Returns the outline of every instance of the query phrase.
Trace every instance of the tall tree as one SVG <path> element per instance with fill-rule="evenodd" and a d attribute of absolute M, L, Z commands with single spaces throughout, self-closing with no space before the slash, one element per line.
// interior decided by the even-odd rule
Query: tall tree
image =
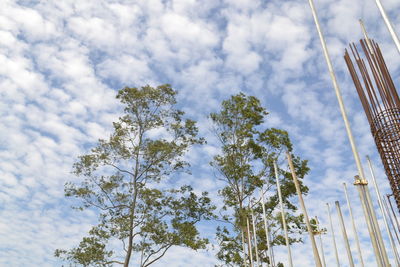
<path fill-rule="evenodd" d="M 278 207 L 278 197 L 276 189 L 273 162 L 280 159 L 283 151 L 292 151 L 292 146 L 287 132 L 283 130 L 265 127 L 264 120 L 268 114 L 257 98 L 240 93 L 222 102 L 222 107 L 220 113 L 211 113 L 210 117 L 214 124 L 214 129 L 221 145 L 221 153 L 215 157 L 211 164 L 218 172 L 217 177 L 224 181 L 225 185 L 219 192 L 225 202 L 221 212 L 225 225 L 217 229 L 217 237 L 220 247 L 217 257 L 225 264 L 221 266 L 246 266 L 244 262 L 249 260 L 249 254 L 255 255 L 255 251 L 247 251 L 244 259 L 244 246 L 243 241 L 248 244 L 249 240 L 247 225 L 247 219 L 251 222 L 250 214 L 252 209 L 257 218 L 262 218 L 262 207 L 259 200 L 260 192 L 264 190 L 268 196 L 265 206 L 270 225 L 272 245 L 285 245 L 285 239 L 280 229 L 282 228 L 281 217 Z M 299 233 L 305 231 L 303 216 L 295 214 L 297 208 L 291 201 L 291 197 L 297 194 L 288 169 L 279 168 L 281 188 L 286 212 L 286 217 L 291 243 L 302 241 Z M 265 232 L 262 221 L 258 220 L 256 224 L 257 245 L 260 261 L 265 262 L 270 262 Z M 308 172 L 307 161 L 292 155 L 298 177 L 302 179 Z M 301 183 L 302 192 L 307 194 L 308 188 Z"/>
<path fill-rule="evenodd" d="M 198 130 L 193 120 L 183 119 L 183 112 L 175 108 L 176 101 L 175 97 L 176 93 L 168 84 L 156 87 L 124 88 L 118 92 L 117 97 L 124 106 L 124 115 L 113 125 L 114 131 L 107 140 L 100 140 L 97 146 L 93 148 L 89 154 L 81 156 L 73 167 L 73 172 L 84 179 L 81 184 L 67 183 L 65 187 L 65 196 L 77 199 L 77 210 L 92 209 L 99 212 L 99 223 L 90 230 L 88 237 L 84 237 L 77 247 L 67 250 L 56 250 L 55 255 L 71 263 L 86 266 L 109 266 L 115 264 L 120 264 L 126 267 L 135 261 L 135 266 L 147 267 L 165 255 L 168 249 L 173 246 L 182 246 L 197 250 L 205 247 L 209 240 L 201 237 L 196 225 L 200 220 L 211 219 L 214 207 L 205 191 L 198 197 L 188 185 L 174 190 L 158 186 L 161 181 L 166 182 L 175 172 L 188 170 L 189 164 L 182 158 L 192 145 L 204 143 L 203 139 L 197 137 Z"/>

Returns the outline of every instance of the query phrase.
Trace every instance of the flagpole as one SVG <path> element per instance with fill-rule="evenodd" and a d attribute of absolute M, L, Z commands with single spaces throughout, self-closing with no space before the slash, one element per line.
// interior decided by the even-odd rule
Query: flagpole
<path fill-rule="evenodd" d="M 286 245 L 288 252 L 288 256 L 289 266 L 292 267 L 293 267 L 292 257 L 291 252 L 291 250 L 289 242 L 287 226 L 285 216 L 286 218 L 285 214 L 282 197 L 279 179 L 278 170 L 276 162 L 274 160 L 274 169 L 278 194 L 281 212 L 282 223 L 283 225 L 285 237 Z"/>

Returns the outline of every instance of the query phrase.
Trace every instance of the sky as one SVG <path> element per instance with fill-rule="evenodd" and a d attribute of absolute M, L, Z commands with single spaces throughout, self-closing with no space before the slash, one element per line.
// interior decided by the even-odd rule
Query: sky
<path fill-rule="evenodd" d="M 328 228 L 326 201 L 333 207 L 336 200 L 341 202 L 356 264 L 358 263 L 356 250 L 341 183 L 347 182 L 367 266 L 376 266 L 357 192 L 352 184 L 356 169 L 311 12 L 307 1 L 213 0 L 167 0 L 105 1 L 101 0 L 21 1 L 1 0 L 0 8 L 0 266 L 62 266 L 53 256 L 54 249 L 72 247 L 80 241 L 97 217 L 94 211 L 78 213 L 70 208 L 71 202 L 63 196 L 64 183 L 79 180 L 71 174 L 71 166 L 78 156 L 89 151 L 98 139 L 110 135 L 112 122 L 121 114 L 121 106 L 115 98 L 116 92 L 125 86 L 135 87 L 168 83 L 178 91 L 179 107 L 191 118 L 197 120 L 201 135 L 208 139 L 208 145 L 191 150 L 188 156 L 195 174 L 184 179 L 197 190 L 208 190 L 214 196 L 220 185 L 215 179 L 209 162 L 218 150 L 218 144 L 212 134 L 208 113 L 218 111 L 221 101 L 239 92 L 258 97 L 269 113 L 265 126 L 287 129 L 293 142 L 295 153 L 308 160 L 312 172 L 304 179 L 310 190 L 305 200 L 310 215 L 319 217 L 323 227 Z M 373 0 L 315 0 L 316 5 L 358 148 L 367 174 L 366 155 L 370 155 L 377 172 L 378 185 L 383 193 L 390 191 L 369 127 L 343 59 L 344 48 L 363 37 L 357 19 L 363 18 L 370 37 L 380 44 L 393 79 L 397 85 L 400 77 L 399 55 Z M 194 252 L 180 247 L 171 250 L 155 267 L 213 266 L 216 262 L 214 249 Z M 314 266 L 308 237 L 304 236 L 305 243 L 292 246 L 295 267 Z M 400 2 L 396 0 L 382 0 L 396 30 L 400 34 Z M 332 207 L 336 236 L 342 267 L 348 264 L 336 213 Z M 327 266 L 335 266 L 331 237 L 329 233 L 323 236 Z M 275 250 L 277 258 L 286 264 L 286 249 L 278 246 Z M 212 237 L 216 229 L 206 224 L 201 227 L 203 234 Z M 385 237 L 383 221 L 378 217 Z M 393 256 L 387 242 L 388 254 Z"/>

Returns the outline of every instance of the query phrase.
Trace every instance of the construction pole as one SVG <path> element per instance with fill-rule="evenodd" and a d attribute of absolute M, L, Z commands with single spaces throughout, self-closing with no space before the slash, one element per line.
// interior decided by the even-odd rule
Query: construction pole
<path fill-rule="evenodd" d="M 400 241 L 394 222 L 392 216 L 390 213 L 389 206 L 388 208 L 387 200 L 383 197 L 382 196 L 382 200 L 386 210 L 386 212 L 388 216 L 392 226 L 394 232 L 396 236 L 397 241 L 400 245 Z"/>
<path fill-rule="evenodd" d="M 339 218 L 340 223 L 343 237 L 346 249 L 350 267 L 354 267 L 354 262 L 353 260 L 349 242 L 344 222 L 343 217 L 340 206 L 339 201 L 335 201 L 335 203 L 337 211 Z"/>
<path fill-rule="evenodd" d="M 334 230 L 331 216 L 330 207 L 329 203 L 326 203 L 328 211 L 328 215 L 330 223 L 330 226 L 333 242 L 335 252 L 335 256 L 337 265 L 337 267 L 340 267 L 340 263 L 338 254 L 337 247 L 336 243 Z"/>
<path fill-rule="evenodd" d="M 360 243 L 358 235 L 356 228 L 355 222 L 352 209 L 350 202 L 349 196 L 348 195 L 346 183 L 343 183 L 344 190 L 348 208 L 352 223 L 352 227 L 354 236 L 355 236 L 356 244 L 361 266 L 364 267 L 364 263 L 361 250 Z"/>
<path fill-rule="evenodd" d="M 254 267 L 253 257 L 252 250 L 251 237 L 250 228 L 249 219 L 247 215 L 246 216 L 247 227 L 248 241 L 248 246 L 250 258 L 250 266 L 253 267 Z"/>
<path fill-rule="evenodd" d="M 355 176 L 355 181 L 354 185 L 355 185 L 359 194 L 360 199 L 363 209 L 366 220 L 367 225 L 370 236 L 372 246 L 375 254 L 378 267 L 385 267 L 385 264 L 381 253 L 379 247 L 376 234 L 373 223 L 371 219 L 371 212 L 367 201 L 366 200 L 365 194 L 365 190 L 363 190 L 363 187 L 367 185 L 368 183 L 365 179 L 361 180 L 359 176 Z"/>
<path fill-rule="evenodd" d="M 380 0 L 377 0 L 375 1 L 383 19 L 393 40 L 399 53 L 400 53 L 400 42 L 399 38 L 394 29 L 391 23 L 383 6 Z"/>
<path fill-rule="evenodd" d="M 283 201 L 281 191 L 279 179 L 278 170 L 276 162 L 274 160 L 274 169 L 278 194 L 279 201 L 280 205 L 281 213 L 282 223 L 284 230 L 286 245 L 288 251 L 288 255 L 289 267 L 293 267 L 292 257 L 290 244 L 289 242 L 287 226 L 286 221 L 286 217 L 284 209 Z"/>
<path fill-rule="evenodd" d="M 377 236 L 378 240 L 378 244 L 379 244 L 382 255 L 383 261 L 384 259 L 385 266 L 390 266 L 390 265 L 386 250 L 383 240 L 382 235 L 379 224 L 378 225 L 377 217 L 375 211 L 370 194 L 370 192 L 368 186 L 365 186 L 364 189 L 366 193 L 366 199 L 371 210 L 371 215 Z"/>
<path fill-rule="evenodd" d="M 309 235 L 313 251 L 314 258 L 316 266 L 317 267 L 322 267 L 321 259 L 320 258 L 315 240 L 312 228 L 309 219 L 305 205 L 302 195 L 298 179 L 296 174 L 295 171 L 290 153 L 287 150 L 286 154 L 291 172 L 292 176 L 299 199 L 299 202 L 302 210 Z"/>
<path fill-rule="evenodd" d="M 243 231 L 241 231 L 242 242 L 243 256 L 244 263 L 245 267 L 248 267 L 246 256 L 245 247 L 245 240 Z"/>
<path fill-rule="evenodd" d="M 377 184 L 374 170 L 370 159 L 367 155 L 367 160 L 372 178 L 375 189 L 376 194 L 378 199 L 378 203 L 381 211 L 384 222 L 389 238 L 392 249 L 395 257 L 396 265 L 396 266 L 400 266 L 400 261 L 398 253 L 395 245 L 393 236 L 390 230 L 388 222 L 387 223 L 386 213 L 383 205 L 381 196 L 380 191 Z"/>
<path fill-rule="evenodd" d="M 345 126 L 348 137 L 351 147 L 353 155 L 357 168 L 359 177 L 361 177 L 361 180 L 365 180 L 364 170 L 363 170 L 360 158 L 355 142 L 347 115 L 345 107 L 343 101 L 340 89 L 334 71 L 326 44 L 320 25 L 315 7 L 313 0 L 309 0 L 309 2 L 314 20 L 320 39 L 324 54 L 325 59 L 327 64 L 330 76 L 332 80 L 335 92 L 340 109 Z M 369 232 L 371 240 L 375 239 L 375 236 L 372 227 Z M 366 221 L 369 221 L 370 219 L 366 209 L 364 209 L 364 214 Z M 379 251 L 374 250 L 377 261 L 378 263 L 380 256 Z"/>
<path fill-rule="evenodd" d="M 253 233 L 255 244 L 254 243 L 256 256 L 257 266 L 259 267 L 260 265 L 259 255 L 258 251 L 257 240 L 256 227 L 255 222 L 255 218 L 253 210 L 251 209 L 252 224 L 253 228 Z"/>
<path fill-rule="evenodd" d="M 272 262 L 272 252 L 270 240 L 269 235 L 268 225 L 266 213 L 265 206 L 265 204 L 264 191 L 262 187 L 261 191 L 262 189 L 261 195 L 262 193 L 262 207 L 263 213 L 264 227 L 266 236 L 268 253 L 269 253 L 269 260 L 268 267 L 269 267 L 271 263 L 271 266 L 273 267 Z"/>
<path fill-rule="evenodd" d="M 392 195 L 387 194 L 386 197 L 387 195 L 387 199 L 389 204 L 394 218 L 397 226 L 397 228 L 400 232 L 400 226 L 398 221 L 397 216 L 393 208 L 392 204 L 390 200 L 390 196 Z"/>
<path fill-rule="evenodd" d="M 325 259 L 323 243 L 322 238 L 323 231 L 320 229 L 319 225 L 319 221 L 317 217 L 317 215 L 315 218 L 317 226 L 317 234 L 319 235 L 319 239 L 320 243 L 321 252 L 323 267 L 326 267 L 326 263 Z"/>

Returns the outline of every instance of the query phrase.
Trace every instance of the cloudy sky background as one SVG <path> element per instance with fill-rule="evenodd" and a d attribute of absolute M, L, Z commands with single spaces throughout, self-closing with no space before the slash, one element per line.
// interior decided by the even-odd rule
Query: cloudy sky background
<path fill-rule="evenodd" d="M 266 126 L 287 129 L 293 141 L 296 153 L 309 160 L 311 172 L 306 181 L 311 193 L 305 198 L 310 215 L 319 217 L 323 225 L 328 228 L 325 203 L 340 200 L 345 216 L 348 216 L 341 183 L 347 182 L 352 199 L 367 266 L 376 266 L 358 198 L 352 183 L 356 170 L 326 65 L 307 1 L 212 0 L 202 1 L 191 0 L 83 1 L 22 1 L 1 0 L 0 6 L 0 266 L 62 266 L 53 257 L 54 249 L 71 247 L 78 243 L 97 216 L 89 210 L 82 215 L 70 209 L 70 202 L 63 197 L 64 182 L 77 180 L 70 173 L 72 164 L 78 155 L 85 153 L 100 138 L 108 135 L 112 121 L 120 115 L 121 107 L 114 97 L 118 89 L 127 86 L 170 84 L 179 91 L 179 104 L 189 117 L 198 120 L 202 136 L 210 137 L 208 145 L 191 151 L 189 157 L 194 167 L 194 177 L 185 177 L 185 183 L 190 183 L 198 190 L 205 190 L 215 193 L 218 187 L 208 163 L 217 150 L 217 143 L 213 139 L 207 114 L 217 111 L 221 101 L 238 92 L 257 96 L 270 113 Z M 399 56 L 373 0 L 317 0 L 316 4 L 360 153 L 365 164 L 365 155 L 370 154 L 377 169 L 380 188 L 386 193 L 389 189 L 370 131 L 342 57 L 347 44 L 362 38 L 358 18 L 363 18 L 370 35 L 380 44 L 395 83 L 400 80 Z M 174 247 L 156 266 L 213 266 L 215 250 L 193 252 Z M 311 247 L 306 243 L 293 248 L 294 265 L 300 267 L 313 266 Z M 396 0 L 382 0 L 395 27 L 400 33 L 400 2 Z M 335 266 L 330 234 L 323 236 L 328 266 Z M 334 212 L 337 240 L 343 267 L 348 265 L 338 223 Z M 278 258 L 286 263 L 286 251 L 284 247 L 275 248 Z M 346 221 L 356 263 L 357 257 L 348 217 Z M 205 235 L 213 236 L 214 227 L 205 224 L 202 228 Z"/>

